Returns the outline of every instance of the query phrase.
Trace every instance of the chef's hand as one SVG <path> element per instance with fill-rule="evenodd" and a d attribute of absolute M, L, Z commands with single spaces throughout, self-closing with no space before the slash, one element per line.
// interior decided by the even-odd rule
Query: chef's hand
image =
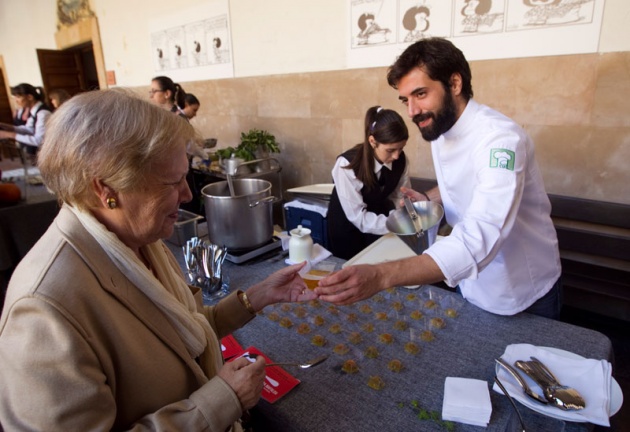
<path fill-rule="evenodd" d="M 272 274 L 260 283 L 253 286 L 246 291 L 249 300 L 254 310 L 258 311 L 270 304 L 285 302 L 298 302 L 316 299 L 317 295 L 311 290 L 307 288 L 306 284 L 298 272 L 306 265 L 306 261 L 299 264 L 292 265 L 284 268 Z"/>
<path fill-rule="evenodd" d="M 260 398 L 264 383 L 265 377 L 265 361 L 262 356 L 258 356 L 255 361 L 249 360 L 243 357 L 237 358 L 231 362 L 225 363 L 219 371 L 217 375 L 225 381 L 235 392 L 244 410 L 249 409 L 255 406 Z"/>
<path fill-rule="evenodd" d="M 314 290 L 321 300 L 326 301 L 340 305 L 347 305 L 371 297 L 380 291 L 386 288 L 383 282 L 377 266 L 371 265 L 358 265 L 347 267 L 326 277 L 319 281 L 319 286 Z"/>

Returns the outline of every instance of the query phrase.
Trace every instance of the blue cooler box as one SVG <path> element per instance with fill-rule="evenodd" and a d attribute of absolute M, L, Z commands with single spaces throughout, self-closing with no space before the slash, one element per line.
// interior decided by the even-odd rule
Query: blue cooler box
<path fill-rule="evenodd" d="M 286 228 L 287 232 L 295 228 L 300 225 L 311 230 L 311 236 L 314 242 L 319 244 L 328 249 L 327 219 L 316 211 L 285 205 L 284 209 L 285 213 Z"/>

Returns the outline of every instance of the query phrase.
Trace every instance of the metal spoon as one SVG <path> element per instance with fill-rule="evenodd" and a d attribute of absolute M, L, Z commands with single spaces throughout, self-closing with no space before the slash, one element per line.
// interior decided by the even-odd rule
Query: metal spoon
<path fill-rule="evenodd" d="M 530 388 L 525 380 L 520 376 L 516 370 L 509 365 L 506 361 L 500 358 L 494 360 L 510 373 L 517 381 L 523 390 L 526 395 L 532 399 L 542 404 L 547 404 L 548 402 L 544 397 L 535 392 Z"/>
<path fill-rule="evenodd" d="M 265 365 L 266 367 L 277 366 L 293 366 L 298 367 L 302 369 L 307 369 L 315 366 L 320 364 L 326 360 L 330 355 L 324 355 L 305 363 L 286 362 L 270 363 Z M 251 358 L 256 358 L 258 354 L 247 354 Z"/>
<path fill-rule="evenodd" d="M 522 370 L 538 383 L 543 390 L 545 396 L 551 405 L 566 411 L 571 410 L 580 410 L 585 408 L 586 404 L 583 398 L 578 391 L 573 388 L 566 386 L 560 384 L 551 371 L 543 364 L 538 360 L 532 357 L 532 361 L 518 361 L 514 364 Z"/>
<path fill-rule="evenodd" d="M 422 237 L 424 234 L 421 223 L 420 222 L 419 217 L 408 196 L 404 196 L 403 200 L 407 212 L 410 217 L 416 233 L 417 237 Z"/>

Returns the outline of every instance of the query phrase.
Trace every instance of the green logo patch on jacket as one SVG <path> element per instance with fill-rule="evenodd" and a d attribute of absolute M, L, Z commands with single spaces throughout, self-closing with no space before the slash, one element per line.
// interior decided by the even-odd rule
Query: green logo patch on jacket
<path fill-rule="evenodd" d="M 515 155 L 514 151 L 498 148 L 494 148 L 496 149 L 491 149 L 490 158 L 490 168 L 501 168 L 509 170 L 514 171 Z"/>

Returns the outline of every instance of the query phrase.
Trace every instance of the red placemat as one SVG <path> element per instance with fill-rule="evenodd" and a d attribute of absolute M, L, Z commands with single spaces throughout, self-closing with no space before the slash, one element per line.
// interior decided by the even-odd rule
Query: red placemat
<path fill-rule="evenodd" d="M 225 360 L 227 360 L 243 352 L 243 348 L 236 340 L 231 334 L 221 339 L 221 345 L 222 355 Z"/>
<path fill-rule="evenodd" d="M 291 375 L 279 366 L 266 367 L 266 376 L 261 397 L 269 403 L 274 403 L 294 388 L 300 381 Z M 251 346 L 244 350 L 233 358 L 245 356 L 248 354 L 254 354 L 262 356 L 267 363 L 273 363 L 273 361 L 258 349 L 252 346 Z M 254 361 L 254 359 L 250 359 L 250 361 Z"/>

